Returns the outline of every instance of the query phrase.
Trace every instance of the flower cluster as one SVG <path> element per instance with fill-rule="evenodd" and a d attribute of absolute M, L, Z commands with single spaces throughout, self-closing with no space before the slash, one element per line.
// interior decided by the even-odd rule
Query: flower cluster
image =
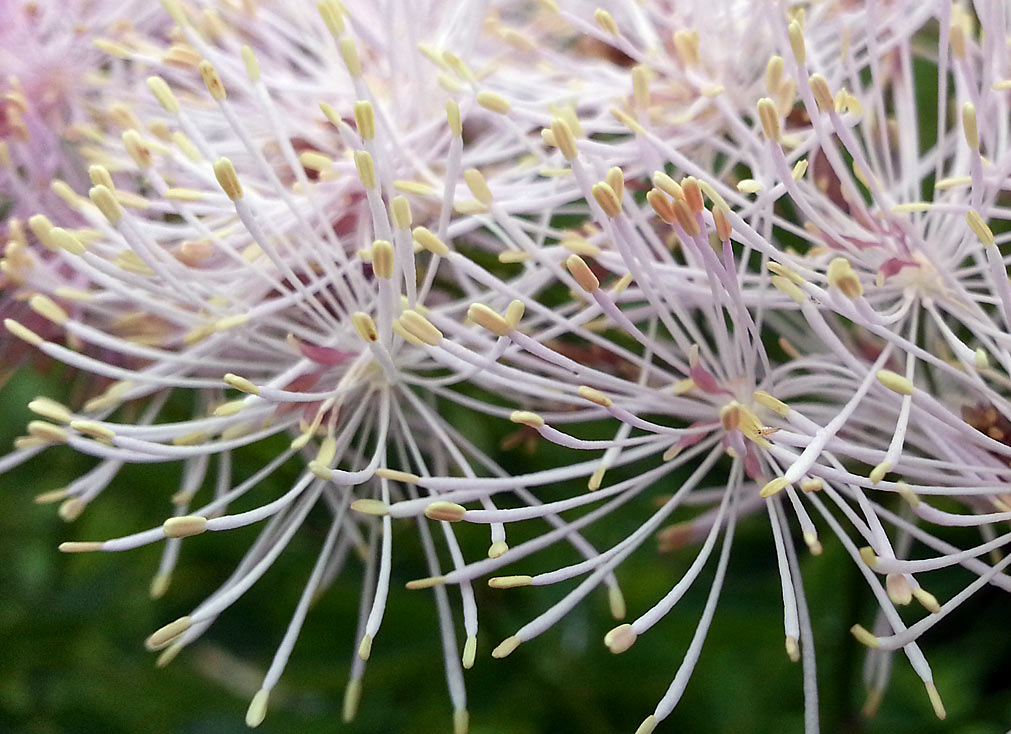
<path fill-rule="evenodd" d="M 413 517 L 429 576 L 406 585 L 434 590 L 456 732 L 469 726 L 463 674 L 478 654 L 477 580 L 499 589 L 562 584 L 572 588 L 492 650 L 499 659 L 548 630 L 600 585 L 619 624 L 603 638 L 611 653 L 624 653 L 674 608 L 712 560 L 716 569 L 697 630 L 666 693 L 638 730 L 647 734 L 671 714 L 689 682 L 720 599 L 738 522 L 766 514 L 781 586 L 786 653 L 804 667 L 806 731 L 819 730 L 814 633 L 805 598 L 800 547 L 817 556 L 830 541 L 849 553 L 880 608 L 876 620 L 851 631 L 868 648 L 868 712 L 881 703 L 895 650 L 904 652 L 939 718 L 946 715 L 919 638 L 985 584 L 1011 591 L 1005 560 L 984 559 L 1009 542 L 1011 451 L 1011 289 L 1007 274 L 1008 210 L 1002 199 L 1011 171 L 1007 12 L 1001 3 L 820 2 L 631 3 L 614 12 L 582 3 L 407 4 L 391 18 L 384 3 L 246 3 L 165 1 L 165 16 L 128 27 L 100 15 L 91 26 L 118 32 L 93 44 L 110 59 L 79 101 L 17 87 L 0 110 L 20 143 L 2 148 L 13 209 L 2 266 L 5 292 L 28 308 L 5 321 L 6 330 L 43 355 L 92 376 L 93 395 L 74 407 L 39 397 L 28 406 L 39 416 L 0 464 L 0 471 L 64 446 L 98 460 L 66 488 L 39 496 L 70 522 L 111 485 L 125 464 L 182 463 L 182 479 L 165 522 L 111 540 L 64 542 L 63 551 L 123 551 L 158 542 L 165 546 L 151 595 L 166 594 L 184 537 L 262 524 L 260 534 L 226 582 L 187 615 L 158 629 L 146 642 L 164 665 L 197 639 L 269 569 L 315 509 L 328 516 L 326 539 L 245 721 L 259 726 L 312 602 L 357 557 L 365 570 L 344 718 L 353 718 L 393 584 L 393 523 Z M 653 538 L 663 552 L 696 550 L 687 572 L 630 623 L 619 583 L 622 562 Z M 558 466 L 531 473 L 510 472 L 468 437 L 464 418 L 560 447 Z M 598 550 L 587 537 L 596 524 L 645 496 L 656 506 L 634 531 Z M 569 544 L 578 561 L 534 574 L 492 575 L 554 544 Z M 969 572 L 963 591 L 943 601 L 926 589 L 925 573 L 954 566 Z M 55 38 L 82 36 L 73 23 L 34 7 L 24 18 Z M 288 448 L 241 480 L 248 447 L 281 437 Z M 477 553 L 456 538 L 459 522 L 488 525 L 489 543 Z M 963 550 L 945 538 L 944 526 L 977 527 L 983 540 Z M 507 527 L 530 520 L 547 528 L 510 548 Z M 458 586 L 465 641 L 460 651 L 447 586 Z M 66 136 L 83 114 L 96 122 L 82 143 Z M 62 136 L 72 154 L 56 159 L 48 136 Z M 59 175 L 51 195 L 25 183 Z M 281 488 L 277 476 L 292 466 L 299 478 Z"/>

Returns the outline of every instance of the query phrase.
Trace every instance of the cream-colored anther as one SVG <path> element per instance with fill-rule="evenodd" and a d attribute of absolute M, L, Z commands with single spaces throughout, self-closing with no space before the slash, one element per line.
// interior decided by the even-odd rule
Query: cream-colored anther
<path fill-rule="evenodd" d="M 353 153 L 354 160 L 361 184 L 367 189 L 373 189 L 377 188 L 377 180 L 373 160 L 371 155 L 366 151 L 360 150 Z"/>
<path fill-rule="evenodd" d="M 449 99 L 446 103 L 445 107 L 448 124 L 452 133 L 456 137 L 462 136 L 462 123 L 459 105 L 455 100 Z"/>
<path fill-rule="evenodd" d="M 621 212 L 621 201 L 612 187 L 607 182 L 598 182 L 592 186 L 591 193 L 598 204 L 607 216 L 613 218 L 618 216 Z"/>
<path fill-rule="evenodd" d="M 228 158 L 219 158 L 214 164 L 213 168 L 217 181 L 230 200 L 237 201 L 243 197 L 243 191 L 233 164 Z"/>
<path fill-rule="evenodd" d="M 993 232 L 983 219 L 979 212 L 974 209 L 970 209 L 965 216 L 967 224 L 981 242 L 987 246 L 995 245 L 995 238 Z"/>
<path fill-rule="evenodd" d="M 476 94 L 476 100 L 479 105 L 493 112 L 500 114 L 507 114 L 511 108 L 511 105 L 507 99 L 501 95 L 487 90 L 482 90 Z"/>
<path fill-rule="evenodd" d="M 144 141 L 136 130 L 131 129 L 126 131 L 122 135 L 122 141 L 128 153 L 140 169 L 147 169 L 152 165 L 153 161 L 151 149 Z"/>
<path fill-rule="evenodd" d="M 491 206 L 493 199 L 492 193 L 483 174 L 477 168 L 470 168 L 464 171 L 464 176 L 466 184 L 477 200 L 486 206 Z"/>
<path fill-rule="evenodd" d="M 513 575 L 509 576 L 494 577 L 489 579 L 488 584 L 490 588 L 499 589 L 508 589 L 522 587 L 531 585 L 532 577 L 528 575 Z"/>
<path fill-rule="evenodd" d="M 623 624 L 614 628 L 607 633 L 604 638 L 604 643 L 613 654 L 620 654 L 630 649 L 637 639 L 637 634 L 631 624 Z"/>
<path fill-rule="evenodd" d="M 437 501 L 428 505 L 425 509 L 425 515 L 430 519 L 448 522 L 458 522 L 464 519 L 466 508 L 459 504 L 445 501 Z"/>
<path fill-rule="evenodd" d="M 445 257 L 450 254 L 450 249 L 446 244 L 427 228 L 419 226 L 415 228 L 412 233 L 413 239 L 425 249 L 437 256 Z"/>
<path fill-rule="evenodd" d="M 788 28 L 788 34 L 791 47 L 798 65 L 803 66 L 806 61 L 806 48 L 803 33 L 803 29 L 801 25 L 798 21 L 794 20 L 789 23 Z"/>
<path fill-rule="evenodd" d="M 405 196 L 399 195 L 392 199 L 390 206 L 394 227 L 398 229 L 410 229 L 413 219 L 409 201 Z"/>
<path fill-rule="evenodd" d="M 614 191 L 618 199 L 621 200 L 624 192 L 624 176 L 622 170 L 618 167 L 613 167 L 607 170 L 605 177 L 605 181 Z"/>
<path fill-rule="evenodd" d="M 152 76 L 147 78 L 146 82 L 149 89 L 155 98 L 165 111 L 174 116 L 178 114 L 180 110 L 180 106 L 174 94 L 169 86 L 161 76 Z"/>
<path fill-rule="evenodd" d="M 394 272 L 394 250 L 393 246 L 390 242 L 383 240 L 378 240 L 373 243 L 371 252 L 372 258 L 371 257 L 373 271 L 377 277 L 385 279 L 392 279 Z"/>
<path fill-rule="evenodd" d="M 618 27 L 612 15 L 606 10 L 598 7 L 594 12 L 594 17 L 599 27 L 608 33 L 616 36 L 620 33 Z"/>
<path fill-rule="evenodd" d="M 782 83 L 785 66 L 783 58 L 777 55 L 772 55 L 766 65 L 765 82 L 767 93 L 771 96 L 777 94 L 780 88 Z"/>
<path fill-rule="evenodd" d="M 700 40 L 698 32 L 694 30 L 680 29 L 674 33 L 672 38 L 676 55 L 683 66 L 688 67 L 692 67 L 696 66 L 700 63 L 701 59 L 699 51 L 699 42 Z"/>
<path fill-rule="evenodd" d="M 260 68 L 258 60 L 253 49 L 248 45 L 243 45 L 240 51 L 246 70 L 248 77 L 254 84 L 260 82 Z"/>
<path fill-rule="evenodd" d="M 198 67 L 202 78 L 208 90 L 214 99 L 220 102 L 226 99 L 226 90 L 213 64 L 209 60 L 205 59 L 200 62 Z"/>
<path fill-rule="evenodd" d="M 545 423 L 544 419 L 536 413 L 529 411 L 513 411 L 510 416 L 510 421 L 516 423 L 524 425 L 536 429 L 543 427 Z"/>
<path fill-rule="evenodd" d="M 684 198 L 684 194 L 679 184 L 667 174 L 657 170 L 653 175 L 652 180 L 653 185 L 674 198 Z"/>
<path fill-rule="evenodd" d="M 356 312 L 351 315 L 352 324 L 359 336 L 367 342 L 377 342 L 379 337 L 378 330 L 374 321 L 369 314 L 362 312 Z"/>
<path fill-rule="evenodd" d="M 838 289 L 849 299 L 855 299 L 863 296 L 863 286 L 848 260 L 843 257 L 837 257 L 830 262 L 827 271 L 827 278 L 830 285 Z"/>
<path fill-rule="evenodd" d="M 29 329 L 12 318 L 3 318 L 3 324 L 5 329 L 23 342 L 26 342 L 33 347 L 37 347 L 44 343 L 43 339 Z"/>
<path fill-rule="evenodd" d="M 362 69 L 356 45 L 353 39 L 345 36 L 339 39 L 338 46 L 343 61 L 351 77 L 356 78 L 361 77 Z"/>
<path fill-rule="evenodd" d="M 510 302 L 505 311 L 504 318 L 511 329 L 517 328 L 525 313 L 525 305 L 523 301 L 516 299 Z"/>
<path fill-rule="evenodd" d="M 582 289 L 588 293 L 594 293 L 599 287 L 599 281 L 585 261 L 579 255 L 573 254 L 566 259 L 566 267 L 570 273 Z"/>
<path fill-rule="evenodd" d="M 247 394 L 258 395 L 260 391 L 259 387 L 246 378 L 232 373 L 227 373 L 222 379 L 228 386 Z"/>
<path fill-rule="evenodd" d="M 416 310 L 408 309 L 401 314 L 400 321 L 409 332 L 426 344 L 433 346 L 437 345 L 443 338 L 442 332 L 420 313 Z"/>
<path fill-rule="evenodd" d="M 823 75 L 816 73 L 810 76 L 809 83 L 819 109 L 824 113 L 835 112 L 835 102 L 827 80 Z"/>
<path fill-rule="evenodd" d="M 362 139 L 368 141 L 375 138 L 375 123 L 374 110 L 370 101 L 356 101 L 353 106 L 353 114 L 358 132 Z"/>
<path fill-rule="evenodd" d="M 612 399 L 597 389 L 587 386 L 579 386 L 577 393 L 579 396 L 602 407 L 609 408 L 612 404 Z"/>
<path fill-rule="evenodd" d="M 345 22 L 342 16 L 342 5 L 336 0 L 321 0 L 317 5 L 317 9 L 321 16 L 328 30 L 335 39 L 339 38 L 346 30 Z"/>
<path fill-rule="evenodd" d="M 963 131 L 966 142 L 970 149 L 975 151 L 979 151 L 979 140 L 976 110 L 975 106 L 970 102 L 965 102 L 962 108 L 962 115 Z"/>
<path fill-rule="evenodd" d="M 578 150 L 575 136 L 572 129 L 566 121 L 559 117 L 555 117 L 551 123 L 550 130 L 553 136 L 553 141 L 568 161 L 574 160 L 578 155 Z"/>
<path fill-rule="evenodd" d="M 468 309 L 467 315 L 470 320 L 485 329 L 500 337 L 507 336 L 512 329 L 506 319 L 501 316 L 487 305 L 479 303 L 472 303 Z"/>
<path fill-rule="evenodd" d="M 195 515 L 193 516 L 182 516 L 170 518 L 163 523 L 163 531 L 166 537 L 173 538 L 183 538 L 198 535 L 206 531 L 207 518 Z"/>
<path fill-rule="evenodd" d="M 885 369 L 876 371 L 876 378 L 886 388 L 901 395 L 913 395 L 915 391 L 915 386 L 908 378 L 893 371 Z"/>
<path fill-rule="evenodd" d="M 782 134 L 778 109 L 774 100 L 768 97 L 763 97 L 758 101 L 757 106 L 758 115 L 766 138 L 777 143 L 781 142 Z"/>
<path fill-rule="evenodd" d="M 632 67 L 633 95 L 636 106 L 642 109 L 648 108 L 650 101 L 650 91 L 649 87 L 650 77 L 650 71 L 648 66 L 641 64 Z"/>
<path fill-rule="evenodd" d="M 60 227 L 53 227 L 49 234 L 50 241 L 53 245 L 74 255 L 81 255 L 86 252 L 86 248 L 75 235 Z"/>
<path fill-rule="evenodd" d="M 100 211 L 110 223 L 114 225 L 119 223 L 122 218 L 122 210 L 111 190 L 107 187 L 102 185 L 92 187 L 89 191 L 89 196 L 92 202 Z"/>

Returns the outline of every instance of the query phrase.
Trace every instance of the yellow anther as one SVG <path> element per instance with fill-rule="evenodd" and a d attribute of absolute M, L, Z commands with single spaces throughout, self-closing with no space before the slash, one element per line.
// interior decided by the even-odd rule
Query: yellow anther
<path fill-rule="evenodd" d="M 507 657 L 519 647 L 523 640 L 517 636 L 511 636 L 502 641 L 492 652 L 492 657 L 499 659 Z"/>
<path fill-rule="evenodd" d="M 428 229 L 424 227 L 417 227 L 412 231 L 413 239 L 425 249 L 436 255 L 444 257 L 450 254 L 450 250 L 447 245 Z"/>
<path fill-rule="evenodd" d="M 493 199 L 492 194 L 482 173 L 477 168 L 470 168 L 464 171 L 464 176 L 466 184 L 477 200 L 486 206 L 491 206 Z"/>
<path fill-rule="evenodd" d="M 356 101 L 353 106 L 353 114 L 358 132 L 362 139 L 367 141 L 375 138 L 375 122 L 373 106 L 370 101 Z"/>
<path fill-rule="evenodd" d="M 505 114 L 509 112 L 511 105 L 507 99 L 501 95 L 487 90 L 483 90 L 477 93 L 476 98 L 477 103 L 483 107 L 493 112 L 500 114 Z"/>
<path fill-rule="evenodd" d="M 373 160 L 371 155 L 366 151 L 360 150 L 353 153 L 354 160 L 359 177 L 362 184 L 366 189 L 375 189 L 377 186 L 377 180 Z"/>
<path fill-rule="evenodd" d="M 350 509 L 361 514 L 377 516 L 384 516 L 388 514 L 389 510 L 388 506 L 383 502 L 378 499 L 357 499 L 350 504 Z"/>
<path fill-rule="evenodd" d="M 398 229 L 410 229 L 413 219 L 410 205 L 408 199 L 404 196 L 400 195 L 393 198 L 390 204 L 390 208 L 394 225 Z"/>
<path fill-rule="evenodd" d="M 599 281 L 585 261 L 579 255 L 573 254 L 566 259 L 566 265 L 567 269 L 583 290 L 589 293 L 595 292 L 599 287 Z"/>
<path fill-rule="evenodd" d="M 228 158 L 219 158 L 214 164 L 214 173 L 219 184 L 230 200 L 235 201 L 241 199 L 243 195 L 243 191 L 233 164 Z"/>
<path fill-rule="evenodd" d="M 473 303 L 468 309 L 467 315 L 471 321 L 486 329 L 496 335 L 502 337 L 507 336 L 512 329 L 506 319 L 485 304 L 477 303 Z"/>
<path fill-rule="evenodd" d="M 122 217 L 122 210 L 111 190 L 107 187 L 103 185 L 93 186 L 89 191 L 89 196 L 94 204 L 112 225 L 118 224 Z"/>
<path fill-rule="evenodd" d="M 232 373 L 228 373 L 224 376 L 223 380 L 228 386 L 247 394 L 258 395 L 260 391 L 259 387 L 246 378 Z"/>
<path fill-rule="evenodd" d="M 394 273 L 394 248 L 390 242 L 383 240 L 378 240 L 373 243 L 371 254 L 371 259 L 373 271 L 377 277 L 388 280 L 392 278 Z"/>
<path fill-rule="evenodd" d="M 890 370 L 884 369 L 877 371 L 876 377 L 881 384 L 888 389 L 901 395 L 912 395 L 915 390 L 914 384 L 906 377 Z"/>
<path fill-rule="evenodd" d="M 448 124 L 452 133 L 456 137 L 461 137 L 462 133 L 462 124 L 460 111 L 458 103 L 451 99 L 447 101 L 445 106 Z"/>
<path fill-rule="evenodd" d="M 489 579 L 488 583 L 489 587 L 497 589 L 507 589 L 528 586 L 532 584 L 532 577 L 528 575 L 513 575 L 511 576 L 494 577 Z"/>
<path fill-rule="evenodd" d="M 870 648 L 876 648 L 880 646 L 880 640 L 861 625 L 857 624 L 851 627 L 850 630 L 851 634 L 861 643 Z"/>
<path fill-rule="evenodd" d="M 976 111 L 975 106 L 970 102 L 965 102 L 962 108 L 962 115 L 963 131 L 967 144 L 971 150 L 979 151 L 979 140 Z"/>
<path fill-rule="evenodd" d="M 789 23 L 788 30 L 789 41 L 794 55 L 798 65 L 803 66 L 806 60 L 806 48 L 803 33 L 803 29 L 801 25 L 798 21 L 794 20 Z"/>
<path fill-rule="evenodd" d="M 757 106 L 758 115 L 766 138 L 777 143 L 781 142 L 782 134 L 778 109 L 775 102 L 771 98 L 763 97 L 758 101 Z"/>
<path fill-rule="evenodd" d="M 252 48 L 248 45 L 241 46 L 241 54 L 246 69 L 247 75 L 252 82 L 256 83 L 260 81 L 260 69 L 258 60 Z"/>
<path fill-rule="evenodd" d="M 523 301 L 516 299 L 509 303 L 504 314 L 504 318 L 511 329 L 517 328 L 525 313 L 525 305 Z"/>
<path fill-rule="evenodd" d="M 767 92 L 770 96 L 776 94 L 780 88 L 782 83 L 785 65 L 782 57 L 777 55 L 772 55 L 767 63 L 765 78 L 765 84 Z"/>
<path fill-rule="evenodd" d="M 606 10 L 598 7 L 594 12 L 594 17 L 598 25 L 606 32 L 616 36 L 619 34 L 619 29 L 612 15 Z"/>
<path fill-rule="evenodd" d="M 422 480 L 420 476 L 412 473 L 385 468 L 376 469 L 376 476 L 387 480 L 410 484 L 416 484 Z"/>
<path fill-rule="evenodd" d="M 995 238 L 992 231 L 983 219 L 979 212 L 972 208 L 966 213 L 965 218 L 968 225 L 977 237 L 985 246 L 995 245 Z"/>
<path fill-rule="evenodd" d="M 177 115 L 180 110 L 180 106 L 174 94 L 169 86 L 161 76 L 152 76 L 147 78 L 146 82 L 150 91 L 165 111 L 172 115 Z"/>
<path fill-rule="evenodd" d="M 56 324 L 61 325 L 65 323 L 69 317 L 66 311 L 59 306 L 47 296 L 40 294 L 35 294 L 29 300 L 29 305 L 31 309 L 48 320 Z"/>
<path fill-rule="evenodd" d="M 652 184 L 674 198 L 684 198 L 684 194 L 680 185 L 664 172 L 658 171 L 653 173 Z"/>
<path fill-rule="evenodd" d="M 519 424 L 525 425 L 531 428 L 538 429 L 545 426 L 545 422 L 543 418 L 534 412 L 528 411 L 513 411 L 510 416 L 510 421 Z"/>
<path fill-rule="evenodd" d="M 170 518 L 163 523 L 163 531 L 166 537 L 173 538 L 181 538 L 193 536 L 203 533 L 206 530 L 207 518 L 195 515 L 193 516 L 182 516 Z"/>
<path fill-rule="evenodd" d="M 607 182 L 598 182 L 592 186 L 591 192 L 595 200 L 607 216 L 612 218 L 618 216 L 621 212 L 621 202 L 613 188 Z"/>
<path fill-rule="evenodd" d="M 443 337 L 442 332 L 420 313 L 416 310 L 408 309 L 401 314 L 400 321 L 407 331 L 412 334 L 426 344 L 433 346 L 437 345 Z"/>
<path fill-rule="evenodd" d="M 218 101 L 223 101 L 226 97 L 226 91 L 222 82 L 213 64 L 204 58 L 199 65 L 199 70 L 202 78 L 208 90 L 214 99 Z"/>
<path fill-rule="evenodd" d="M 789 484 L 785 477 L 777 477 L 766 483 L 760 492 L 760 497 L 765 498 L 771 497 L 786 488 Z"/>
<path fill-rule="evenodd" d="M 356 45 L 353 39 L 345 36 L 339 39 L 338 44 L 339 50 L 343 61 L 351 77 L 356 78 L 360 77 L 362 72 L 361 63 L 358 54 Z"/>
<path fill-rule="evenodd" d="M 827 278 L 830 285 L 840 290 L 848 299 L 855 299 L 863 296 L 863 288 L 858 277 L 847 259 L 843 257 L 837 257 L 830 262 L 827 271 Z"/>
<path fill-rule="evenodd" d="M 613 190 L 619 201 L 622 199 L 624 190 L 624 176 L 622 170 L 618 167 L 612 167 L 607 172 L 605 176 L 605 181 Z"/>
<path fill-rule="evenodd" d="M 682 65 L 686 67 L 690 67 L 697 66 L 701 60 L 699 52 L 699 37 L 698 32 L 693 30 L 682 29 L 677 31 L 673 35 L 673 40 L 675 52 Z"/>
<path fill-rule="evenodd" d="M 577 394 L 581 397 L 603 407 L 608 408 L 612 406 L 613 402 L 609 397 L 597 389 L 587 386 L 579 386 Z"/>
<path fill-rule="evenodd" d="M 369 314 L 360 311 L 352 314 L 351 318 L 353 327 L 362 339 L 368 342 L 378 342 L 379 336 L 375 322 Z"/>

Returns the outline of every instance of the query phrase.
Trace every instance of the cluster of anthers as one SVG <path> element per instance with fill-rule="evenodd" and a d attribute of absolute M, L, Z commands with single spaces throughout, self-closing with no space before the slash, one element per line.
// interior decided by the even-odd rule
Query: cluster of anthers
<path fill-rule="evenodd" d="M 722 16 L 706 4 L 629 3 L 620 13 L 568 4 L 408 4 L 399 16 L 324 0 L 314 18 L 287 3 L 164 3 L 172 30 L 95 42 L 131 80 L 130 103 L 110 102 L 108 74 L 92 96 L 109 104 L 76 155 L 87 163 L 88 196 L 69 170 L 51 185 L 65 211 L 13 188 L 15 201 L 40 213 L 8 221 L 4 283 L 31 311 L 27 318 L 6 318 L 6 330 L 50 358 L 94 377 L 97 393 L 77 408 L 39 397 L 28 406 L 39 416 L 0 464 L 1 472 L 58 445 L 95 457 L 96 465 L 65 488 L 39 495 L 70 522 L 113 482 L 124 464 L 184 464 L 170 519 L 153 528 L 105 541 L 64 542 L 62 551 L 118 551 L 164 542 L 152 596 L 166 594 L 185 537 L 265 523 L 231 577 L 189 614 L 157 630 L 147 641 L 165 665 L 263 577 L 317 505 L 329 513 L 329 529 L 289 626 L 246 716 L 251 727 L 262 721 L 311 603 L 357 555 L 366 569 L 344 717 L 351 720 L 392 586 L 394 519 L 415 518 L 429 576 L 406 586 L 434 589 L 456 731 L 469 725 L 462 672 L 476 660 L 479 630 L 474 582 L 554 544 L 570 544 L 579 561 L 537 574 L 491 575 L 493 589 L 576 583 L 562 598 L 492 650 L 501 659 L 555 625 L 596 587 L 605 586 L 617 625 L 603 639 L 611 653 L 624 653 L 676 606 L 716 555 L 707 604 L 672 683 L 638 731 L 647 734 L 671 714 L 689 682 L 718 605 L 738 523 L 755 512 L 767 514 L 782 591 L 786 653 L 803 666 L 806 732 L 819 730 L 815 654 L 794 529 L 810 553 L 820 555 L 826 527 L 856 563 L 880 609 L 871 630 L 854 624 L 853 635 L 868 647 L 868 712 L 880 705 L 895 650 L 904 652 L 940 718 L 945 712 L 918 639 L 983 585 L 1011 590 L 1005 560 L 983 560 L 1011 540 L 997 528 L 1011 518 L 1005 485 L 1011 475 L 1011 294 L 1002 247 L 1011 239 L 1000 199 L 1010 174 L 1008 16 L 1000 0 L 919 2 L 730 3 Z M 654 605 L 629 622 L 617 575 L 622 562 L 653 537 L 664 552 L 698 546 L 692 565 Z M 465 435 L 463 420 L 519 425 L 523 437 L 562 446 L 557 467 L 511 474 Z M 656 508 L 632 533 L 615 540 L 594 525 L 634 500 L 658 492 Z M 953 566 L 971 573 L 965 589 L 942 603 L 921 584 L 922 574 Z M 487 557 L 469 561 L 454 532 L 459 521 L 489 525 Z M 281 436 L 288 447 L 240 480 L 246 447 Z M 977 527 L 983 542 L 963 550 L 944 539 L 943 526 Z M 530 519 L 548 529 L 510 548 L 505 528 Z M 459 651 L 447 585 L 459 588 L 465 643 Z M 900 610 L 915 599 L 926 613 L 911 624 Z M 299 478 L 279 491 L 275 476 L 294 465 Z M 192 411 L 186 420 L 167 418 L 166 404 Z M 442 567 L 434 538 L 443 541 L 451 568 Z M 957 510 L 934 507 L 931 497 L 954 499 Z M 9 97 L 6 116 L 30 108 Z M 693 519 L 670 522 L 686 506 Z"/>

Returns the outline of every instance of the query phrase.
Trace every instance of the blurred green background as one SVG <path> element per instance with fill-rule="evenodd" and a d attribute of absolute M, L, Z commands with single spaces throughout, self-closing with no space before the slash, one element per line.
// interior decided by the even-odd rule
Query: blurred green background
<path fill-rule="evenodd" d="M 0 478 L 0 731 L 29 733 L 138 732 L 228 733 L 246 731 L 243 715 L 291 615 L 326 530 L 321 517 L 310 523 L 257 587 L 225 614 L 199 643 L 160 671 L 141 643 L 152 630 L 188 611 L 222 582 L 255 536 L 256 528 L 189 538 L 168 595 L 151 601 L 147 590 L 161 553 L 158 545 L 123 554 L 61 555 L 58 542 L 113 537 L 161 523 L 178 479 L 178 469 L 158 465 L 128 471 L 71 526 L 58 520 L 54 507 L 33 505 L 34 494 L 64 485 L 91 462 L 59 448 Z M 553 629 L 501 661 L 490 658 L 490 649 L 561 596 L 563 588 L 492 590 L 477 582 L 481 629 L 477 664 L 466 676 L 473 734 L 552 732 L 633 732 L 669 686 L 704 605 L 715 557 L 697 584 L 672 613 L 622 656 L 610 655 L 600 640 L 613 623 L 602 590 Z M 860 678 L 864 652 L 847 631 L 851 624 L 873 622 L 872 600 L 865 584 L 838 544 L 826 533 L 824 555 L 801 559 L 817 642 L 822 732 L 986 734 L 1005 731 L 1011 723 L 1011 598 L 991 588 L 979 594 L 926 636 L 923 643 L 949 714 L 946 722 L 934 720 L 925 692 L 903 658 L 896 658 L 892 684 L 878 715 L 870 721 L 859 716 L 865 693 Z M 310 614 L 261 732 L 448 732 L 452 725 L 431 591 L 404 591 L 403 581 L 426 574 L 411 523 L 395 524 L 393 588 L 385 621 L 367 670 L 359 717 L 348 727 L 339 722 L 343 690 L 353 650 L 361 568 L 353 562 Z M 780 589 L 767 517 L 763 514 L 745 519 L 739 527 L 726 584 L 708 641 L 686 695 L 659 732 L 802 732 L 801 666 L 789 662 L 784 652 Z M 647 609 L 676 581 L 695 555 L 691 550 L 660 556 L 649 542 L 618 570 L 632 618 Z M 74 381 L 58 370 L 47 375 L 26 367 L 1 390 L 0 443 L 7 448 L 30 417 L 25 404 L 38 393 L 69 400 Z M 644 496 L 588 534 L 599 547 L 607 547 L 635 527 L 652 510 L 653 496 Z M 525 560 L 510 572 L 546 571 L 572 559 L 563 548 Z M 942 601 L 968 580 L 965 575 L 934 573 L 926 581 Z M 498 458 L 515 471 L 539 465 L 544 459 L 517 449 Z M 483 529 L 466 527 L 460 536 L 472 559 L 487 546 Z M 485 425 L 466 427 L 485 446 L 499 442 Z"/>

